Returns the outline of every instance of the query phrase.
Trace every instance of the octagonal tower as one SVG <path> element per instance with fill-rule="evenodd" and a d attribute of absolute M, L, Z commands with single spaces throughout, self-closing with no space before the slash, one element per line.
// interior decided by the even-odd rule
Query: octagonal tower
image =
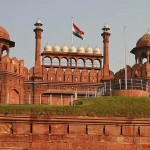
<path fill-rule="evenodd" d="M 103 79 L 101 80 L 106 81 L 110 80 L 109 64 L 109 38 L 111 34 L 109 32 L 110 29 L 106 23 L 103 28 L 102 27 L 103 33 L 101 35 L 103 38 L 103 57 L 104 55 L 103 64 Z"/>

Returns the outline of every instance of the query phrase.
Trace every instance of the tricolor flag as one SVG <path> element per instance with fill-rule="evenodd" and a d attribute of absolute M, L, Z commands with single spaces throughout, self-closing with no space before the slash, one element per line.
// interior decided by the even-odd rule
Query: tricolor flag
<path fill-rule="evenodd" d="M 73 23 L 72 28 L 73 35 L 74 35 L 82 39 L 83 41 L 83 38 L 84 32 L 82 31 Z"/>

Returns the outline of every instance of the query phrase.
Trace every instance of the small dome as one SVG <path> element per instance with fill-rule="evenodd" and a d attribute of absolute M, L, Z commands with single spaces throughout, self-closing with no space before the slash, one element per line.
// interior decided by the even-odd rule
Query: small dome
<path fill-rule="evenodd" d="M 104 27 L 102 29 L 104 32 L 108 32 L 110 29 L 107 23 L 105 23 Z"/>
<path fill-rule="evenodd" d="M 0 38 L 1 38 L 5 39 L 10 40 L 10 36 L 7 30 L 0 26 Z"/>
<path fill-rule="evenodd" d="M 60 52 L 60 48 L 56 43 L 53 48 L 53 52 Z"/>
<path fill-rule="evenodd" d="M 69 52 L 68 47 L 64 44 L 61 49 L 61 52 Z"/>
<path fill-rule="evenodd" d="M 36 24 L 42 24 L 42 21 L 38 18 L 36 22 Z"/>
<path fill-rule="evenodd" d="M 150 33 L 148 29 L 148 32 L 145 34 L 137 41 L 136 46 L 137 47 L 139 47 L 150 46 Z"/>
<path fill-rule="evenodd" d="M 47 43 L 47 45 L 45 45 L 44 50 L 44 51 L 48 51 L 51 52 L 52 51 L 52 47 Z"/>
<path fill-rule="evenodd" d="M 108 24 L 106 23 L 105 22 L 104 28 L 109 28 Z"/>
<path fill-rule="evenodd" d="M 85 50 L 81 45 L 78 49 L 78 53 L 85 53 Z"/>
<path fill-rule="evenodd" d="M 93 54 L 93 52 L 92 48 L 88 46 L 85 51 L 86 52 L 84 53 Z"/>
<path fill-rule="evenodd" d="M 77 51 L 75 47 L 73 46 L 75 45 L 72 45 L 69 50 L 70 53 L 76 53 Z"/>
<path fill-rule="evenodd" d="M 97 46 L 96 47 L 93 52 L 95 54 L 100 54 L 101 51 L 100 50 Z"/>

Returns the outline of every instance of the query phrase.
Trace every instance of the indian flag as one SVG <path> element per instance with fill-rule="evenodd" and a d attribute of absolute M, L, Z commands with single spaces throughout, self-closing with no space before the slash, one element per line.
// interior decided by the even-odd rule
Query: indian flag
<path fill-rule="evenodd" d="M 83 38 L 84 32 L 82 31 L 73 23 L 72 29 L 73 33 L 73 35 L 74 35 L 82 39 L 83 41 Z"/>

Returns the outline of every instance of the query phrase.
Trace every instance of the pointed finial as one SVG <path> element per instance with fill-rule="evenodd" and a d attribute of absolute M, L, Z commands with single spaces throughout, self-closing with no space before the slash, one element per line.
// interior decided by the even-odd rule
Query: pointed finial
<path fill-rule="evenodd" d="M 108 32 L 110 29 L 107 23 L 105 23 L 104 27 L 102 29 L 104 32 Z"/>

